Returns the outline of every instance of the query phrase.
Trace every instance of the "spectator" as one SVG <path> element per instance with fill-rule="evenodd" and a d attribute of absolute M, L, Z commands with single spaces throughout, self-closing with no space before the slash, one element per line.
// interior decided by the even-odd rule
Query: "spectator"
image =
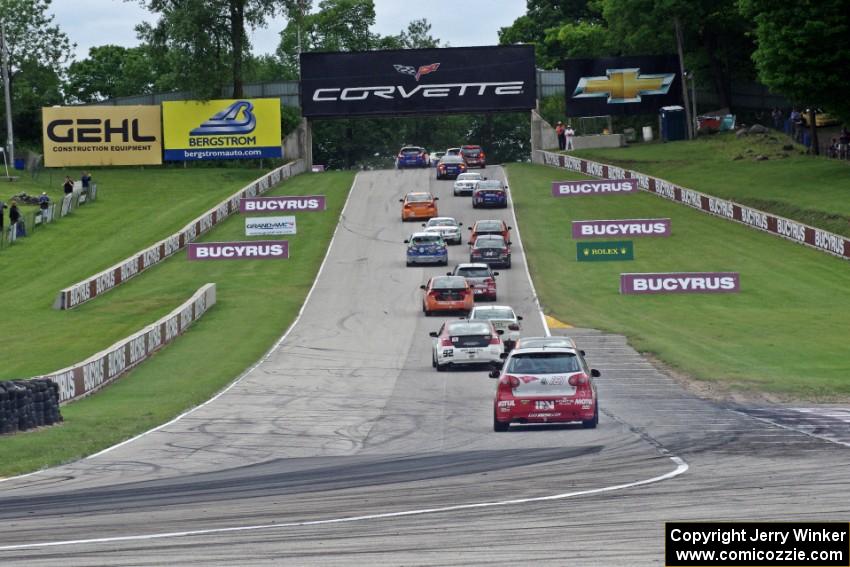
<path fill-rule="evenodd" d="M 88 193 L 90 187 L 91 177 L 88 173 L 84 171 L 81 176 L 82 189 L 87 193 Z"/>
<path fill-rule="evenodd" d="M 42 192 L 42 193 L 38 200 L 41 213 L 41 219 L 43 223 L 48 222 L 48 211 L 50 203 L 50 199 L 46 192 Z"/>
<path fill-rule="evenodd" d="M 15 230 L 17 237 L 26 236 L 24 224 L 21 218 L 21 214 L 18 208 L 15 200 L 12 200 L 9 212 L 10 224 L 10 229 Z"/>
<path fill-rule="evenodd" d="M 74 185 L 73 181 L 70 176 L 66 176 L 65 181 L 63 187 L 65 196 L 70 194 L 73 193 L 73 189 Z"/>
<path fill-rule="evenodd" d="M 803 127 L 802 115 L 795 107 L 791 112 L 790 116 L 790 120 L 792 124 L 792 136 L 794 140 L 799 143 L 801 142 Z"/>
<path fill-rule="evenodd" d="M 841 159 L 847 159 L 850 148 L 850 131 L 848 131 L 847 127 L 843 127 L 840 135 L 838 140 L 837 151 L 837 157 Z"/>
<path fill-rule="evenodd" d="M 781 110 L 777 106 L 773 110 L 771 115 L 772 117 L 774 128 L 778 130 L 782 130 L 783 123 L 782 114 Z"/>
<path fill-rule="evenodd" d="M 568 124 L 565 133 L 565 142 L 567 150 L 574 150 L 573 140 L 574 135 L 575 137 L 575 132 L 570 124 Z"/>
<path fill-rule="evenodd" d="M 3 231 L 4 225 L 4 209 L 6 208 L 6 204 L 1 200 L 0 201 L 0 240 L 2 240 Z"/>
<path fill-rule="evenodd" d="M 565 132 L 565 128 L 562 122 L 558 121 L 555 129 L 556 135 L 558 140 L 559 150 L 563 151 L 566 146 Z"/>

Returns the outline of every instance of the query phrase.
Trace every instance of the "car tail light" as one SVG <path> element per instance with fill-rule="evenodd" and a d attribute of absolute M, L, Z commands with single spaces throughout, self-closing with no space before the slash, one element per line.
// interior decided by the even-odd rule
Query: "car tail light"
<path fill-rule="evenodd" d="M 503 377 L 503 383 L 511 387 L 512 389 L 520 386 L 520 381 L 518 377 L 511 375 L 507 375 Z"/>
<path fill-rule="evenodd" d="M 502 344 L 498 335 L 494 335 L 496 336 L 492 336 L 489 343 L 491 345 L 497 345 Z"/>
<path fill-rule="evenodd" d="M 587 385 L 589 383 L 589 379 L 587 375 L 583 374 L 577 374 L 570 377 L 568 381 L 569 384 L 574 387 L 579 386 Z"/>
<path fill-rule="evenodd" d="M 484 152 L 480 152 L 478 157 L 481 159 L 484 159 L 485 157 L 485 156 Z"/>
<path fill-rule="evenodd" d="M 428 294 L 430 298 L 437 299 L 439 294 L 438 293 L 437 291 L 432 291 Z"/>
<path fill-rule="evenodd" d="M 442 347 L 453 347 L 453 343 L 449 337 L 444 337 L 441 339 L 441 343 L 440 343 Z"/>
<path fill-rule="evenodd" d="M 486 287 L 490 288 L 495 287 L 495 280 L 492 278 L 487 278 L 485 281 L 485 283 Z"/>

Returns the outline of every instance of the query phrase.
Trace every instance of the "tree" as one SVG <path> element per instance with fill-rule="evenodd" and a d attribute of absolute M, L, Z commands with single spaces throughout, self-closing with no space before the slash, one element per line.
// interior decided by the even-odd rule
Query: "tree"
<path fill-rule="evenodd" d="M 850 46 L 847 41 L 850 30 L 850 11 L 845 0 L 822 0 L 818 2 L 781 0 L 740 0 L 741 13 L 755 21 L 756 49 L 753 56 L 760 80 L 775 92 L 783 94 L 796 104 L 819 108 L 841 118 L 845 123 L 850 122 L 850 80 L 847 75 L 847 66 L 850 61 Z"/>
<path fill-rule="evenodd" d="M 113 45 L 105 45 L 90 48 L 88 57 L 69 66 L 66 93 L 71 101 L 90 103 L 116 97 L 153 93 L 157 77 L 155 73 L 154 62 L 145 46 L 129 48 Z"/>
<path fill-rule="evenodd" d="M 265 25 L 266 19 L 285 7 L 285 0 L 141 0 L 142 5 L 152 12 L 160 15 L 159 21 L 153 26 L 141 25 L 137 27 L 140 37 L 155 46 L 165 47 L 178 53 L 176 71 L 182 87 L 192 91 L 202 98 L 210 98 L 217 96 L 222 86 L 222 77 L 229 75 L 233 85 L 233 98 L 243 97 L 243 60 L 250 51 L 250 44 L 246 37 L 246 27 L 253 29 Z"/>

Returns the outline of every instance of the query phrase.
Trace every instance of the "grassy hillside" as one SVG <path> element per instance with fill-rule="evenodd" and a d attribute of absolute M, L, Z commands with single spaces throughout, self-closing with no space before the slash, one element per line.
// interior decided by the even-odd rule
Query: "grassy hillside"
<path fill-rule="evenodd" d="M 850 313 L 850 263 L 733 223 L 728 222 L 643 192 L 635 195 L 552 198 L 551 181 L 578 178 L 569 172 L 542 166 L 518 164 L 508 166 L 513 195 L 532 274 L 546 312 L 573 325 L 592 327 L 627 335 L 636 349 L 653 354 L 674 367 L 700 379 L 747 390 L 753 390 L 820 400 L 850 397 L 850 350 L 846 349 L 847 318 L 839 314 Z M 671 217 L 673 235 L 669 238 L 635 238 L 635 261 L 627 262 L 576 263 L 576 245 L 570 235 L 571 220 L 648 218 Z M 625 296 L 617 292 L 620 272 L 676 272 L 680 271 L 740 271 L 742 292 L 738 294 Z"/>
<path fill-rule="evenodd" d="M 802 155 L 799 145 L 789 151 L 782 148 L 791 141 L 782 134 L 772 132 L 768 135 L 737 138 L 731 133 L 699 138 L 689 142 L 638 144 L 625 148 L 575 151 L 576 156 L 621 166 L 663 178 L 689 188 L 711 194 L 850 237 L 850 163 Z M 766 161 L 755 160 L 758 155 L 769 157 Z"/>
<path fill-rule="evenodd" d="M 20 473 L 80 458 L 165 422 L 181 412 L 208 399 L 261 356 L 292 322 L 315 278 L 353 178 L 350 172 L 295 176 L 269 194 L 327 194 L 327 212 L 297 214 L 298 235 L 289 236 L 291 259 L 279 261 L 188 262 L 183 251 L 113 291 L 71 312 L 53 312 L 48 301 L 56 284 L 44 285 L 38 278 L 49 271 L 37 263 L 27 264 L 30 273 L 16 276 L 23 292 L 38 299 L 27 311 L 28 320 L 16 315 L 3 321 L 4 332 L 13 335 L 10 343 L 3 337 L 3 378 L 26 376 L 78 361 L 170 311 L 206 282 L 217 282 L 218 302 L 189 332 L 122 379 L 93 396 L 63 407 L 64 425 L 0 438 L 0 477 Z M 235 215 L 203 237 L 205 241 L 244 240 L 244 217 Z M 91 244 L 111 250 L 119 238 L 102 237 Z M 183 184 L 198 188 L 197 180 L 181 176 Z M 4 304 L 9 305 L 15 293 L 13 287 L 7 290 Z M 200 213 L 203 207 L 190 211 L 189 219 Z M 25 325 L 29 337 L 15 331 Z M 103 210 L 103 201 L 88 212 Z M 149 232 L 145 242 L 156 240 Z M 64 230 L 59 223 L 50 229 Z"/>

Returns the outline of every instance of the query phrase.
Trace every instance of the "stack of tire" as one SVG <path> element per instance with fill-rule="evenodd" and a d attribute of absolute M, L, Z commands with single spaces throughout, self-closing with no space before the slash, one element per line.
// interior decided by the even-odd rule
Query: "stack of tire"
<path fill-rule="evenodd" d="M 62 421 L 59 405 L 58 385 L 50 380 L 37 379 L 25 381 L 10 381 L 0 382 L 0 434 L 8 434 L 31 429 L 42 426 L 48 426 Z"/>

